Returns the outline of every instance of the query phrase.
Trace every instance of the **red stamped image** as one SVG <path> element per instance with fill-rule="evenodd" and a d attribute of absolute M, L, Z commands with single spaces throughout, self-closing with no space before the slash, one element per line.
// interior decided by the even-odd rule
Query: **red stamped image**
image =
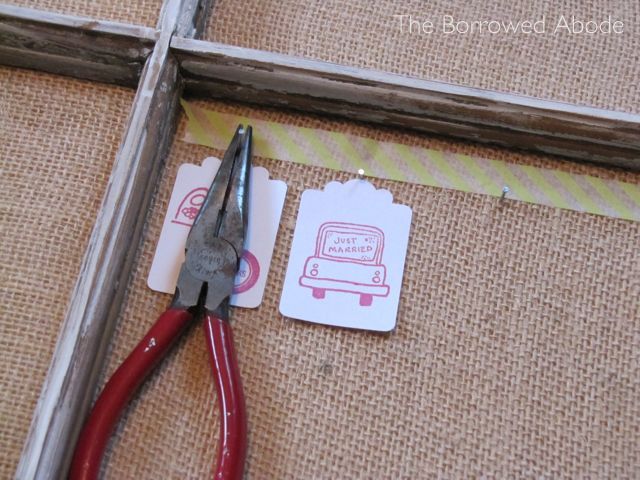
<path fill-rule="evenodd" d="M 244 250 L 236 277 L 235 277 L 233 293 L 236 294 L 244 293 L 256 285 L 260 275 L 260 266 L 258 260 L 254 254 L 247 250 Z"/>
<path fill-rule="evenodd" d="M 324 299 L 327 290 L 359 295 L 359 304 L 364 307 L 371 306 L 374 296 L 385 297 L 389 295 L 389 286 L 385 284 L 386 276 L 386 268 L 382 261 L 384 246 L 384 234 L 382 230 L 374 226 L 337 222 L 328 222 L 321 225 L 318 231 L 314 255 L 307 258 L 303 274 L 299 279 L 299 284 L 312 290 L 312 296 L 317 299 Z"/>
<path fill-rule="evenodd" d="M 191 227 L 206 197 L 208 190 L 205 186 L 200 188 L 196 188 L 192 190 L 183 198 L 178 207 L 171 222 L 189 227 Z"/>

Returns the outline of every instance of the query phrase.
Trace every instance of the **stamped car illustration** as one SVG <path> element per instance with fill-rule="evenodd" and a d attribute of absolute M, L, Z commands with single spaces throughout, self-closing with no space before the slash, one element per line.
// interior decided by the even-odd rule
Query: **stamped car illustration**
<path fill-rule="evenodd" d="M 186 226 L 191 227 L 206 197 L 208 190 L 206 187 L 200 187 L 192 190 L 183 198 L 179 205 L 171 222 L 174 223 Z"/>
<path fill-rule="evenodd" d="M 385 284 L 386 278 L 386 267 L 382 263 L 384 244 L 384 232 L 378 228 L 373 226 L 339 222 L 328 222 L 321 225 L 318 231 L 314 255 L 307 258 L 303 274 L 299 280 L 299 285 L 312 289 L 312 296 L 317 299 L 324 299 L 327 291 L 347 292 L 359 295 L 359 304 L 366 307 L 371 305 L 374 296 L 385 297 L 389 295 L 389 286 Z"/>

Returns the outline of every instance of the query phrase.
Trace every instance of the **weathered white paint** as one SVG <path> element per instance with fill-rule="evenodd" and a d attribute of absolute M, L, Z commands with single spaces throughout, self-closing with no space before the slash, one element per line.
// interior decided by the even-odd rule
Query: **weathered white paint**
<path fill-rule="evenodd" d="M 65 477 L 78 434 L 91 403 L 108 344 L 111 338 L 131 271 L 136 246 L 139 242 L 149 203 L 170 144 L 173 138 L 181 84 L 178 75 L 178 64 L 169 52 L 171 38 L 176 31 L 188 30 L 193 33 L 196 19 L 188 21 L 178 15 L 187 5 L 190 12 L 200 12 L 192 4 L 198 0 L 168 0 L 165 5 L 155 46 L 143 70 L 125 134 L 114 164 L 112 172 L 60 333 L 48 374 L 44 384 L 16 475 L 20 479 L 53 479 Z"/>
<path fill-rule="evenodd" d="M 130 86 L 136 85 L 145 62 L 152 50 L 158 34 L 154 29 L 138 26 L 71 16 L 5 5 L 0 5 L 0 64 L 29 68 L 94 80 Z"/>
<path fill-rule="evenodd" d="M 175 37 L 172 41 L 172 51 L 180 63 L 187 91 L 196 94 L 347 118 L 508 146 L 640 169 L 640 115 L 550 101 L 413 78 L 237 47 Z"/>
<path fill-rule="evenodd" d="M 138 243 L 151 194 L 174 131 L 180 83 L 179 67 L 190 91 L 230 99 L 397 126 L 589 160 L 595 160 L 640 169 L 640 116 L 417 79 L 248 49 L 193 40 L 203 29 L 210 0 L 166 0 L 156 29 L 0 5 L 0 63 L 132 86 L 141 77 L 130 118 L 85 256 L 34 417 L 16 477 L 22 479 L 63 478 L 76 437 L 93 396 L 96 383 L 130 275 L 135 247 Z"/>

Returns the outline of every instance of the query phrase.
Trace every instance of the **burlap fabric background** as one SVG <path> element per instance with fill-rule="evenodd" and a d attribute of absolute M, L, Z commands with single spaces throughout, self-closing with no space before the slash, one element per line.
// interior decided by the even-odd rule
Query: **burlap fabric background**
<path fill-rule="evenodd" d="M 307 188 L 319 188 L 331 180 L 348 180 L 345 174 L 283 162 L 255 159 L 277 178 L 286 179 L 289 189 L 263 305 L 258 310 L 234 309 L 233 322 L 250 418 L 250 444 L 247 479 L 420 478 L 443 477 L 636 477 L 640 474 L 639 327 L 640 264 L 639 259 L 640 224 L 521 203 L 500 201 L 484 196 L 379 180 L 373 183 L 390 190 L 398 201 L 412 206 L 414 215 L 397 330 L 387 336 L 307 324 L 281 317 L 278 305 L 301 192 Z M 105 478 L 208 478 L 213 467 L 218 430 L 214 393 L 203 334 L 198 325 L 185 338 L 131 406 L 112 443 L 105 468 Z M 178 165 L 222 152 L 175 141 L 155 199 L 103 379 L 113 371 L 167 305 L 171 297 L 148 290 L 146 279 Z M 210 103 L 207 107 L 309 126 L 338 129 L 379 138 L 640 182 L 640 175 L 595 168 L 354 125 Z"/>
<path fill-rule="evenodd" d="M 11 478 L 17 464 L 69 299 L 112 166 L 134 93 L 130 90 L 15 69 L 0 68 L 0 263 L 2 271 L 0 280 L 0 479 Z"/>
<path fill-rule="evenodd" d="M 72 15 L 83 16 L 126 23 L 155 27 L 159 18 L 162 0 L 136 0 L 132 1 L 126 0 L 4 0 L 4 3 L 30 8 Z"/>
<path fill-rule="evenodd" d="M 640 111 L 640 3 L 626 0 L 539 0 L 523 1 L 501 0 L 474 1 L 428 0 L 348 0 L 249 0 L 239 3 L 233 0 L 217 0 L 205 37 L 209 40 L 415 76 L 429 79 L 627 111 Z M 508 34 L 442 34 L 441 23 L 444 15 L 451 15 L 457 20 L 502 21 L 546 18 L 547 35 Z M 604 20 L 609 14 L 625 23 L 625 33 L 621 35 L 552 35 L 558 17 L 563 14 L 569 18 L 574 15 L 584 20 Z M 436 32 L 429 35 L 410 35 L 399 31 L 399 20 L 392 15 L 410 14 L 422 20 L 432 20 L 436 26 Z"/>
<path fill-rule="evenodd" d="M 233 320 L 250 417 L 250 446 L 247 477 L 255 479 L 305 478 L 552 477 L 640 477 L 640 224 L 565 211 L 433 188 L 375 180 L 415 210 L 397 331 L 387 336 L 308 325 L 280 317 L 277 308 L 301 191 L 348 177 L 328 170 L 255 159 L 290 185 L 263 306 L 256 310 L 234 310 Z M 1 118 L 24 118 L 19 129 L 3 125 L 2 153 L 4 196 L 23 199 L 29 210 L 3 199 L 3 296 L 9 299 L 2 317 L 2 420 L 2 478 L 9 477 L 16 463 L 68 298 L 134 92 L 8 69 Z M 395 13 L 492 17 L 498 11 L 500 19 L 560 11 L 549 0 L 523 3 L 404 2 L 400 12 L 395 2 L 244 2 L 240 4 L 219 0 L 207 33 L 208 39 L 447 81 L 629 111 L 640 111 L 638 5 L 630 2 L 565 2 L 566 11 L 587 16 L 607 12 L 622 17 L 632 33 L 619 37 L 403 37 L 388 17 Z M 105 469 L 106 478 L 208 478 L 214 463 L 218 427 L 206 350 L 199 328 L 192 330 L 131 406 L 111 445 Z M 170 297 L 149 291 L 145 281 L 178 165 L 220 152 L 175 141 L 151 211 L 122 314 L 103 375 L 103 382 L 165 308 Z M 212 103 L 207 106 L 319 128 L 335 128 L 380 139 L 492 157 L 640 183 L 640 175 L 381 129 Z M 154 26 L 160 5 L 136 10 L 142 3 L 112 7 L 103 2 L 51 2 L 31 5 Z M 41 225 L 33 239 L 12 220 L 23 212 Z M 28 159 L 31 177 L 26 180 L 15 173 L 15 158 Z M 46 305 L 47 321 L 36 308 Z M 4 101 L 7 94 L 23 103 Z"/>

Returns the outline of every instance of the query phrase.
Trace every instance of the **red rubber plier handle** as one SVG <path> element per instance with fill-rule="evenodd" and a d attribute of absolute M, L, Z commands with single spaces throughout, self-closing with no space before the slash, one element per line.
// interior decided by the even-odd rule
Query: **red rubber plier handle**
<path fill-rule="evenodd" d="M 171 308 L 162 314 L 143 339 L 115 372 L 102 391 L 81 433 L 72 462 L 69 478 L 73 480 L 94 480 L 98 478 L 102 458 L 109 439 L 124 409 L 144 381 L 167 353 L 194 317 L 193 313 L 185 309 Z M 247 445 L 245 404 L 229 320 L 222 319 L 207 311 L 204 316 L 204 327 L 217 393 L 220 424 L 220 432 L 215 480 L 238 480 L 242 479 Z"/>
<path fill-rule="evenodd" d="M 74 480 L 93 480 L 98 478 L 101 460 L 109 438 L 123 410 L 131 398 L 194 317 L 196 311 L 204 312 L 204 327 L 217 390 L 220 415 L 220 434 L 217 469 L 214 478 L 218 480 L 238 480 L 242 478 L 246 451 L 246 413 L 239 371 L 229 324 L 229 297 L 233 294 L 234 279 L 238 270 L 247 227 L 251 159 L 252 127 L 239 125 L 191 228 L 185 246 L 185 259 L 179 272 L 172 307 L 162 314 L 144 338 L 116 371 L 99 397 L 81 433 L 72 462 L 70 478 Z"/>

